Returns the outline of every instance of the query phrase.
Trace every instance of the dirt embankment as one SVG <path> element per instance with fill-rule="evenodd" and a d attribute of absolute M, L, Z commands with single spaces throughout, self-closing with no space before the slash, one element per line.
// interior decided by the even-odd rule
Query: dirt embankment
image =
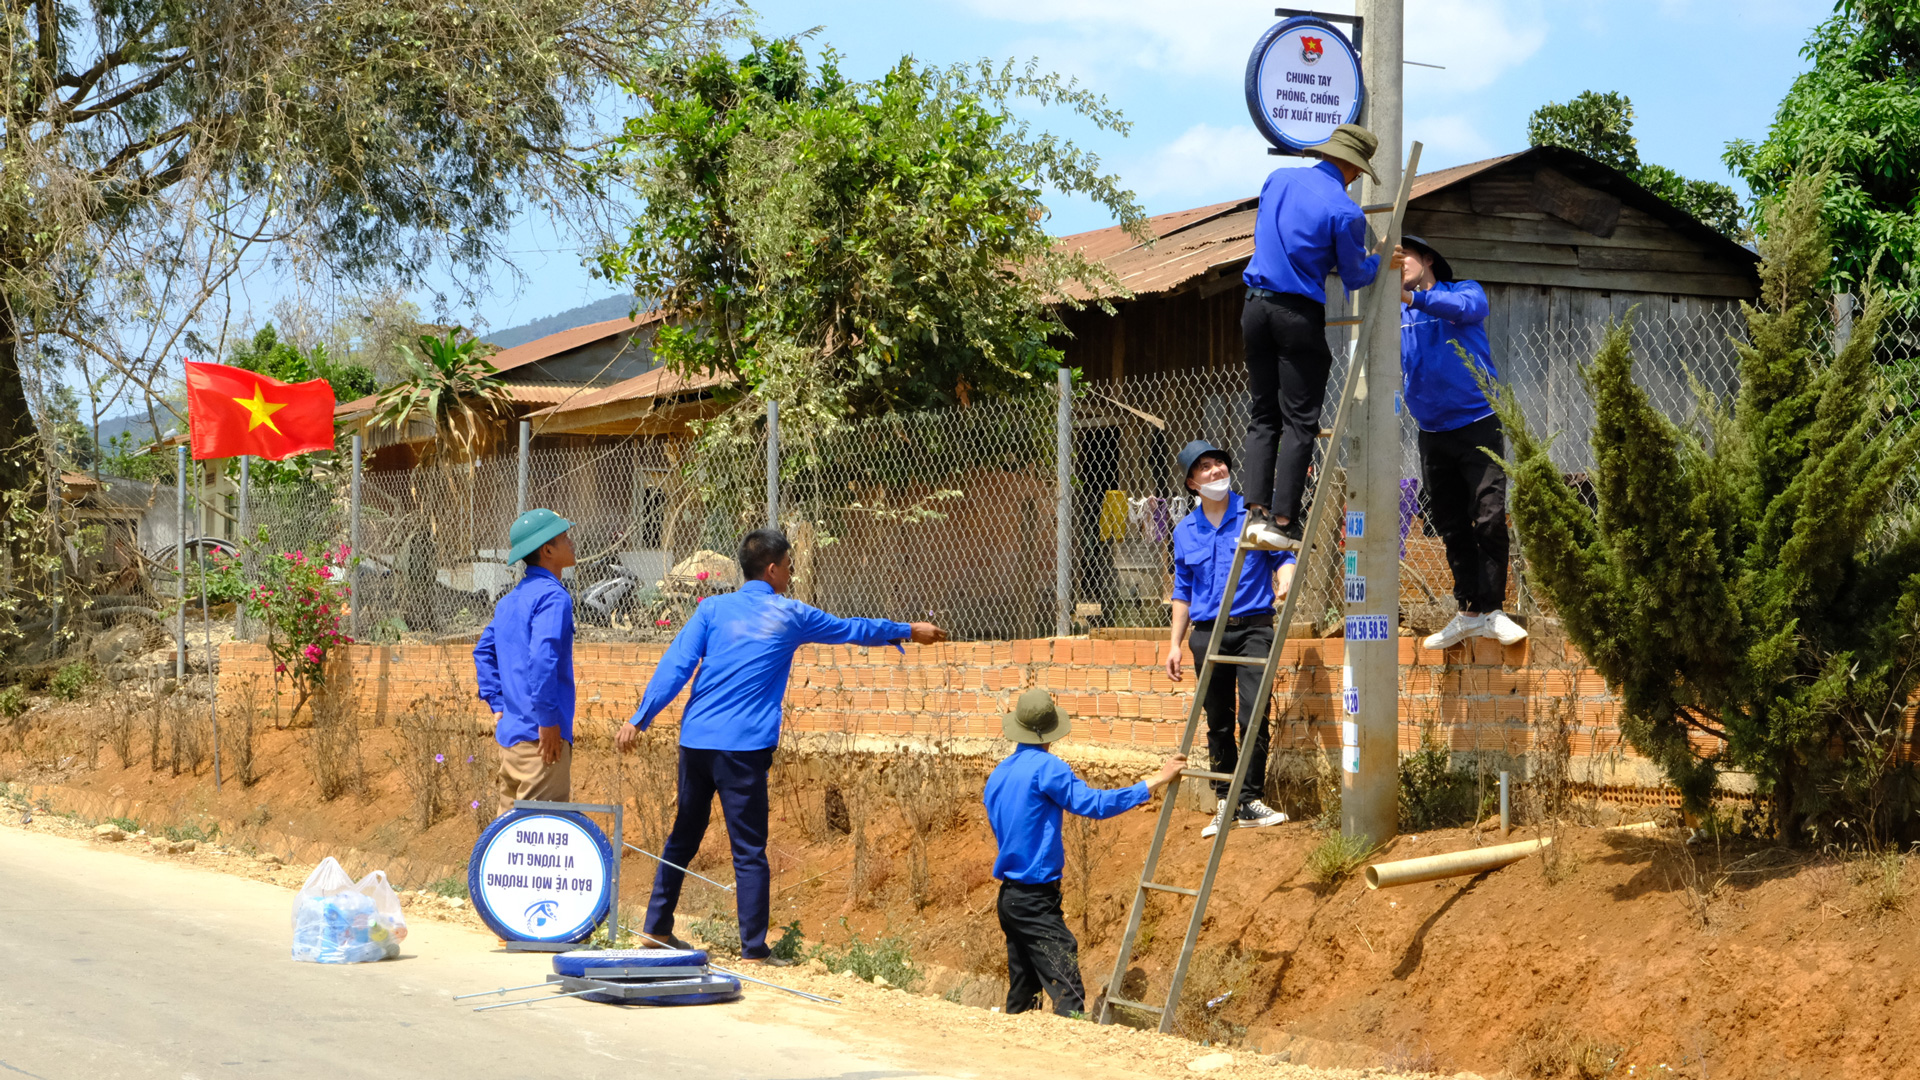
<path fill-rule="evenodd" d="M 1232 836 L 1180 1010 L 1181 1030 L 1197 1040 L 1303 1064 L 1547 1077 L 1870 1078 L 1920 1075 L 1920 955 L 1905 859 L 1841 859 L 1746 844 L 1683 843 L 1680 831 L 1620 833 L 1569 823 L 1521 830 L 1555 835 L 1554 853 L 1483 876 L 1370 893 L 1356 879 L 1323 886 L 1305 868 L 1322 832 L 1293 823 Z M 774 776 L 775 926 L 797 921 L 808 942 L 900 936 L 926 973 L 922 991 L 985 1008 L 1005 992 L 1003 942 L 994 919 L 993 845 L 977 797 L 991 758 L 952 751 L 899 753 L 843 742 L 785 755 Z M 173 774 L 168 731 L 155 769 L 142 719 L 126 766 L 97 734 L 115 706 L 100 703 L 32 713 L 0 745 L 0 781 L 55 784 L 148 825 L 221 825 L 224 843 L 242 849 L 352 850 L 414 889 L 459 868 L 473 839 L 483 770 L 467 768 L 468 734 L 448 735 L 441 751 L 417 731 L 363 730 L 353 746 L 364 776 L 331 801 L 316 794 L 313 730 L 258 732 L 253 785 L 228 780 L 216 795 L 205 763 Z M 1104 823 L 1070 823 L 1064 897 L 1091 995 L 1106 983 L 1154 818 L 1139 810 Z M 655 732 L 640 755 L 614 763 L 605 717 L 581 723 L 575 798 L 624 801 L 633 842 L 657 841 L 671 812 L 672 740 Z M 1150 906 L 1127 993 L 1158 1001 L 1185 929 L 1186 899 L 1167 896 Z M 1204 866 L 1203 815 L 1183 811 L 1160 880 L 1195 884 Z M 1491 834 L 1448 830 L 1399 838 L 1380 858 L 1404 858 L 1495 842 Z M 729 895 L 689 882 L 683 915 L 725 922 Z M 726 881 L 730 873 L 718 817 L 695 869 Z M 624 865 L 628 907 L 643 905 L 652 870 L 636 855 Z M 1113 758 L 1083 768 L 1097 783 L 1125 783 L 1142 764 Z M 433 825 L 422 828 L 423 786 L 438 791 Z"/>

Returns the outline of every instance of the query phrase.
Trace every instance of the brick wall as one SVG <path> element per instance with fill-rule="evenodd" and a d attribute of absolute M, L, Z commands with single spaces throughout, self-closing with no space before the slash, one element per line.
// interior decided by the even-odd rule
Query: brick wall
<path fill-rule="evenodd" d="M 1185 657 L 1183 681 L 1174 683 L 1164 668 L 1164 642 L 1074 638 L 893 647 L 807 646 L 799 650 L 785 700 L 789 730 L 877 735 L 998 736 L 1000 718 L 1021 690 L 1043 686 L 1075 717 L 1076 738 L 1090 744 L 1155 748 L 1175 745 L 1189 705 L 1195 675 L 1191 655 Z M 1614 721 L 1618 705 L 1596 674 L 1563 644 L 1532 641 L 1508 648 L 1480 639 L 1441 653 L 1405 636 L 1398 641 L 1403 698 L 1401 747 L 1416 749 L 1424 728 L 1459 751 L 1528 752 L 1554 716 L 1568 716 L 1573 757 L 1619 765 L 1622 747 Z M 475 694 L 470 646 L 351 646 L 363 724 L 383 727 L 415 701 L 434 694 L 469 702 L 477 720 L 490 716 Z M 1278 746 L 1337 748 L 1343 640 L 1291 639 L 1275 687 Z M 582 718 L 623 719 L 630 715 L 664 648 L 663 644 L 578 643 L 575 661 Z M 247 678 L 271 686 L 271 661 L 262 646 L 243 643 L 224 647 L 221 668 L 223 695 Z M 677 723 L 677 704 L 661 719 Z"/>

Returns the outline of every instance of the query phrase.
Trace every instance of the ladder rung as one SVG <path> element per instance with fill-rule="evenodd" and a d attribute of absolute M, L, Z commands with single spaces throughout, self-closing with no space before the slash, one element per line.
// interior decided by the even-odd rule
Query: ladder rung
<path fill-rule="evenodd" d="M 1108 997 L 1109 1006 L 1115 1006 L 1142 1010 L 1154 1013 L 1164 1013 L 1165 1010 L 1161 1007 L 1115 997 Z"/>
<path fill-rule="evenodd" d="M 1259 666 L 1264 667 L 1269 658 L 1220 655 L 1209 656 L 1210 661 L 1217 663 L 1232 664 L 1246 666 Z"/>
<path fill-rule="evenodd" d="M 1233 774 L 1190 768 L 1181 770 L 1180 775 L 1184 777 L 1232 782 Z"/>
<path fill-rule="evenodd" d="M 1325 320 L 1325 325 L 1330 327 L 1339 326 L 1349 326 L 1360 325 L 1364 320 L 1360 317 L 1350 317 Z"/>
<path fill-rule="evenodd" d="M 1141 882 L 1141 888 L 1167 892 L 1193 897 L 1199 896 L 1198 890 L 1152 882 Z"/>
<path fill-rule="evenodd" d="M 1396 204 L 1392 203 L 1378 203 L 1374 204 L 1367 204 L 1362 207 L 1363 212 L 1370 214 L 1379 213 L 1386 213 L 1394 210 Z"/>

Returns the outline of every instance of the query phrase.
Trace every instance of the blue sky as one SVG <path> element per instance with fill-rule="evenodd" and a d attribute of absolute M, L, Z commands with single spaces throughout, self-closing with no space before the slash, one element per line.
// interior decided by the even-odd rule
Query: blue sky
<path fill-rule="evenodd" d="M 1530 0 L 1408 0 L 1405 56 L 1446 69 L 1406 68 L 1405 133 L 1425 143 L 1424 170 L 1524 149 L 1526 117 L 1536 107 L 1589 89 L 1622 91 L 1633 99 L 1642 158 L 1696 178 L 1729 180 L 1719 155 L 1730 138 L 1763 138 L 1780 97 L 1806 63 L 1797 54 L 1810 29 L 1833 12 L 1831 0 L 1612 0 L 1601 4 Z M 1107 96 L 1135 125 L 1129 137 L 1112 136 L 1066 115 L 1035 118 L 1097 153 L 1153 214 L 1255 194 L 1274 162 L 1247 117 L 1241 86 L 1247 56 L 1257 36 L 1275 21 L 1270 6 L 1236 0 L 845 0 L 835 3 L 759 0 L 760 29 L 771 36 L 823 27 L 816 42 L 833 44 L 853 77 L 876 76 L 907 53 L 931 63 L 1031 57 Z M 608 295 L 607 285 L 591 280 L 565 242 L 537 222 L 527 222 L 509 244 L 528 280 L 483 304 L 479 312 L 494 329 L 511 326 Z M 1050 227 L 1063 234 L 1110 224 L 1092 204 L 1064 202 L 1054 207 Z"/>

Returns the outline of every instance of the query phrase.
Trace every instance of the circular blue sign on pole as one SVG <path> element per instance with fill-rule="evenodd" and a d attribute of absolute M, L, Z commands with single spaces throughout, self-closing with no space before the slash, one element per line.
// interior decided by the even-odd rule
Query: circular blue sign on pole
<path fill-rule="evenodd" d="M 1249 60 L 1245 78 L 1246 100 L 1254 123 L 1270 144 L 1295 153 L 1325 143 L 1337 126 L 1358 121 L 1366 95 L 1358 55 L 1345 35 L 1324 19 L 1298 15 L 1276 24 L 1261 36 Z"/>
<path fill-rule="evenodd" d="M 615 854 L 607 837 L 592 821 L 577 812 L 523 809 L 500 816 L 482 832 L 470 857 L 468 879 L 470 897 L 483 922 L 501 938 L 528 942 L 571 943 L 586 940 L 604 917 L 612 901 L 609 884 Z"/>

